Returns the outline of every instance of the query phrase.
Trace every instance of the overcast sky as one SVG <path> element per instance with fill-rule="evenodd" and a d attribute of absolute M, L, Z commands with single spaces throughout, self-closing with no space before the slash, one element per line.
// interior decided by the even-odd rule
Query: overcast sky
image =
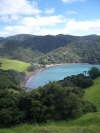
<path fill-rule="evenodd" d="M 61 34 L 82 35 L 96 34 L 100 35 L 100 0 L 0 0 L 0 36 L 6 36 L 18 34 L 24 34 L 45 35 L 50 34 L 54 35 Z"/>

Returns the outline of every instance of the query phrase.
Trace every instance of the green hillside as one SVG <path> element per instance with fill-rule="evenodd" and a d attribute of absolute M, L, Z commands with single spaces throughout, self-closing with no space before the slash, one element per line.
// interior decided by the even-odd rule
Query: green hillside
<path fill-rule="evenodd" d="M 31 65 L 28 63 L 23 62 L 21 61 L 8 59 L 4 58 L 0 58 L 1 67 L 0 68 L 6 70 L 11 69 L 21 72 L 26 72 L 28 67 Z"/>
<path fill-rule="evenodd" d="M 25 34 L 20 34 L 22 35 L 17 35 L 5 38 L 2 38 L 0 42 L 0 56 L 3 57 L 13 59 L 15 59 L 27 62 L 37 62 L 37 61 L 44 62 L 43 60 L 47 61 L 45 62 L 46 64 L 55 63 L 71 63 L 75 62 L 90 63 L 96 64 L 96 63 L 100 64 L 100 36 L 95 35 L 85 36 L 81 36 L 61 35 L 52 36 L 52 35 L 41 36 L 37 36 Z M 41 60 L 42 58 L 42 61 Z"/>
<path fill-rule="evenodd" d="M 98 111 L 100 111 L 100 78 L 99 78 L 94 81 L 94 85 L 86 90 L 85 99 L 87 99 L 87 100 L 92 102 L 93 103 L 97 106 Z"/>
<path fill-rule="evenodd" d="M 48 53 L 45 57 L 48 61 L 50 63 L 60 63 L 62 62 L 67 63 L 65 62 L 71 63 L 69 62 L 76 63 L 74 62 L 78 63 L 76 62 L 80 63 L 80 62 L 84 63 L 88 62 L 86 63 L 96 64 L 100 64 L 100 42 L 98 41 L 92 41 L 91 39 L 87 41 L 88 40 L 84 40 L 84 41 L 80 39 L 81 40 L 75 41 L 74 41 L 71 43 L 63 47 L 57 48 L 57 49 L 52 51 Z M 91 46 L 91 50 L 90 48 Z"/>
<path fill-rule="evenodd" d="M 74 133 L 72 132 L 77 133 L 100 133 L 100 112 L 96 112 L 97 113 L 90 113 L 86 114 L 75 120 L 54 122 L 49 122 L 48 124 L 36 125 L 27 125 L 29 124 L 21 125 L 16 127 L 10 128 L 0 129 L 0 133 L 28 133 L 26 132 L 31 133 Z M 97 105 L 99 111 L 100 111 L 100 96 L 99 98 L 100 94 L 100 78 L 98 78 L 97 80 L 96 78 L 94 85 L 86 90 L 86 92 L 85 99 L 90 101 Z"/>

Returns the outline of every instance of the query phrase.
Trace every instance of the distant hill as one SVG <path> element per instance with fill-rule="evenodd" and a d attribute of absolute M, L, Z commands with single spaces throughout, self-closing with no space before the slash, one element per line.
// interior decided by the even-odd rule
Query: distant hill
<path fill-rule="evenodd" d="M 62 34 L 54 36 L 50 35 L 42 36 L 37 36 L 26 34 L 19 34 L 21 35 L 17 35 L 4 38 L 1 37 L 0 40 L 0 56 L 9 58 L 16 59 L 28 62 L 36 62 L 37 60 L 41 62 L 45 61 L 47 64 L 50 63 L 55 63 L 74 62 L 81 62 L 96 63 L 100 63 L 100 36 L 95 35 L 85 36 L 80 36 L 62 35 Z"/>
<path fill-rule="evenodd" d="M 84 36 L 86 37 L 81 37 L 76 41 L 74 41 L 67 45 L 63 47 L 61 47 L 48 53 L 46 57 L 44 58 L 49 58 L 50 62 L 54 61 L 54 62 L 56 61 L 57 63 L 64 62 L 66 63 L 67 62 L 77 63 L 81 62 L 83 63 L 100 64 L 100 37 L 98 36 Z"/>

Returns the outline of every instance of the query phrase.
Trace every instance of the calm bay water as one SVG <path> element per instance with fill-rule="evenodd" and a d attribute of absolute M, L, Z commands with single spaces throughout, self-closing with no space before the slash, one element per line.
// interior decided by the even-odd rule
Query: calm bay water
<path fill-rule="evenodd" d="M 57 66 L 49 68 L 40 72 L 35 75 L 34 75 L 27 81 L 26 86 L 28 88 L 33 89 L 31 88 L 36 88 L 40 86 L 42 86 L 46 84 L 51 81 L 56 81 L 64 79 L 64 77 L 65 77 L 78 74 L 85 72 L 83 71 L 88 71 L 91 67 L 95 67 L 100 68 L 100 65 L 83 64 L 65 64 L 63 65 Z"/>

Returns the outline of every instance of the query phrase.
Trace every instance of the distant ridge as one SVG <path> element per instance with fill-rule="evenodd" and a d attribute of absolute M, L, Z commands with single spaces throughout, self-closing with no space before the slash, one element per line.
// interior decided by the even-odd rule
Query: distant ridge
<path fill-rule="evenodd" d="M 46 60 L 47 63 L 54 63 L 73 62 L 81 62 L 96 63 L 100 63 L 100 37 L 99 35 L 95 35 L 79 36 L 65 35 L 61 34 L 57 35 L 51 35 L 39 36 L 28 34 L 20 34 L 16 35 L 7 37 L 4 38 L 0 37 L 0 56 L 14 59 L 22 60 L 28 62 L 33 62 L 38 60 L 42 58 L 42 60 Z"/>

